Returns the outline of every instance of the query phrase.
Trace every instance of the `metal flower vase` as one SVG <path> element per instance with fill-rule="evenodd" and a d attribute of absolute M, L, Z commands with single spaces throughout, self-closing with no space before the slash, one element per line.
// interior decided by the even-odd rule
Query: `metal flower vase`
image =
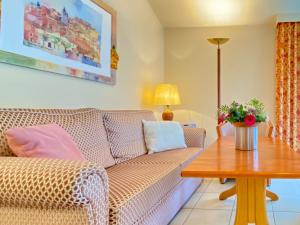
<path fill-rule="evenodd" d="M 238 150 L 242 150 L 246 151 L 257 150 L 258 142 L 258 124 L 255 124 L 251 126 L 248 126 L 243 123 L 234 123 L 235 131 L 235 148 Z"/>

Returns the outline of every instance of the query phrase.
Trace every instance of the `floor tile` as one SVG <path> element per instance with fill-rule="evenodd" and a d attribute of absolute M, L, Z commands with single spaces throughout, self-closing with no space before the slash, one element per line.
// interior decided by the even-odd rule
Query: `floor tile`
<path fill-rule="evenodd" d="M 212 193 L 220 193 L 231 188 L 231 187 L 235 185 L 235 184 L 234 180 L 229 180 L 231 181 L 224 183 L 226 184 L 221 184 L 219 181 L 219 179 L 214 179 L 214 181 L 213 179 L 207 188 L 205 192 Z"/>
<path fill-rule="evenodd" d="M 209 210 L 193 209 L 191 213 L 188 218 L 184 224 L 185 225 L 201 225 L 199 224 L 208 225 L 228 225 L 230 221 L 231 211 L 227 210 Z"/>
<path fill-rule="evenodd" d="M 192 210 L 193 209 L 182 209 L 175 217 L 169 225 L 183 225 L 186 220 L 190 214 Z"/>
<path fill-rule="evenodd" d="M 280 195 L 279 198 L 279 200 L 272 203 L 273 205 L 273 211 L 285 211 L 296 212 L 300 212 L 300 196 L 290 195 Z"/>
<path fill-rule="evenodd" d="M 232 197 L 226 200 L 222 201 L 219 200 L 219 193 L 204 193 L 199 200 L 196 205 L 195 208 L 200 209 L 216 209 L 221 210 L 219 209 L 228 210 L 232 210 L 235 202 L 235 197 Z"/>
<path fill-rule="evenodd" d="M 212 181 L 212 179 L 204 179 L 203 181 L 197 190 L 197 192 L 205 192 L 207 188 Z"/>
<path fill-rule="evenodd" d="M 276 225 L 299 225 L 300 223 L 300 213 L 286 212 L 274 212 L 274 214 Z"/>
<path fill-rule="evenodd" d="M 184 206 L 183 208 L 194 208 L 196 204 L 199 200 L 200 198 L 203 194 L 204 193 L 196 192 L 187 202 Z"/>
<path fill-rule="evenodd" d="M 273 212 L 269 212 L 267 213 L 268 217 L 269 225 L 275 225 L 275 221 L 274 217 Z M 230 225 L 234 225 L 235 218 L 236 214 L 234 211 L 231 216 L 230 223 Z M 284 224 L 287 225 L 291 225 L 289 224 Z M 216 223 L 215 225 L 217 225 Z M 277 223 L 276 225 L 278 225 Z"/>
<path fill-rule="evenodd" d="M 298 179 L 272 179 L 271 182 L 271 186 L 267 188 L 279 195 L 295 195 L 300 196 L 300 180 Z"/>

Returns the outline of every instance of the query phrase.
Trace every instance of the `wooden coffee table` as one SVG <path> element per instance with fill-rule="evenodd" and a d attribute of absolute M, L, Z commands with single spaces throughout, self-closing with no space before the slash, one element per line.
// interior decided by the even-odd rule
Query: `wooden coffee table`
<path fill-rule="evenodd" d="M 291 150 L 288 145 L 279 140 L 266 137 L 259 138 L 258 150 L 252 151 L 243 151 L 235 150 L 234 141 L 234 137 L 225 137 L 218 140 L 211 145 L 196 159 L 182 171 L 182 177 L 196 177 L 203 178 L 208 177 L 225 178 L 227 177 L 236 178 L 236 185 L 235 189 L 237 196 L 237 201 L 235 225 L 248 225 L 248 223 L 255 223 L 258 225 L 268 225 L 266 206 L 266 178 L 300 178 L 300 154 Z"/>

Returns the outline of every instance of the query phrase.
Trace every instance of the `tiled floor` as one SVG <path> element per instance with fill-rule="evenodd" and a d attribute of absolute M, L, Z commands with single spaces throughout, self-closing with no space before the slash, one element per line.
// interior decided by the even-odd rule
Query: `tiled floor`
<path fill-rule="evenodd" d="M 190 199 L 173 220 L 170 225 L 233 225 L 235 216 L 235 207 L 236 197 L 233 197 L 227 200 L 223 201 L 218 200 L 219 193 L 229 188 L 234 184 L 234 180 L 225 184 L 220 184 L 218 179 L 206 179 Z M 273 179 L 270 189 L 279 195 L 279 201 L 273 202 L 267 200 L 267 208 L 270 225 L 300 225 L 300 180 L 289 180 Z"/>

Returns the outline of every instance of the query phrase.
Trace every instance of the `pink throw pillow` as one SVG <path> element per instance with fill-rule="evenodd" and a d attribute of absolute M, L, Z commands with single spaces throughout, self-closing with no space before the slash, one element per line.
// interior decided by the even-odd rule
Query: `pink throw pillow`
<path fill-rule="evenodd" d="M 42 125 L 38 126 L 14 128 L 8 129 L 5 133 L 9 146 L 15 155 L 22 157 L 51 158 L 53 159 L 74 160 L 86 160 L 72 138 L 65 130 L 56 124 L 49 124 L 47 125 Z"/>

